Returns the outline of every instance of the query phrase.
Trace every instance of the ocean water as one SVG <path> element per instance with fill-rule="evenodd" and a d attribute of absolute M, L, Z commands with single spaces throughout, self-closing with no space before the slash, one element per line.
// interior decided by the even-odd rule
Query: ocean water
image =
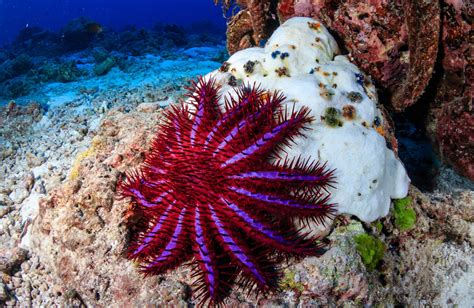
<path fill-rule="evenodd" d="M 225 31 L 225 21 L 222 17 L 222 10 L 211 1 L 175 0 L 171 1 L 155 0 L 144 0 L 130 1 L 120 0 L 116 1 L 110 0 L 29 0 L 0 0 L 0 45 L 13 40 L 21 29 L 31 26 L 38 26 L 57 31 L 72 19 L 83 16 L 91 18 L 106 27 L 117 29 L 132 25 L 139 27 L 151 27 L 159 22 L 181 25 L 189 25 L 193 23 L 202 21 L 211 22 L 222 31 Z"/>
<path fill-rule="evenodd" d="M 80 98 L 81 93 L 93 88 L 96 94 L 107 92 L 130 90 L 137 91 L 145 86 L 158 87 L 170 81 L 177 83 L 215 69 L 225 56 L 225 33 L 226 19 L 220 6 L 215 6 L 212 1 L 196 1 L 186 0 L 164 1 L 141 0 L 132 2 L 128 1 L 89 0 L 81 1 L 55 0 L 33 1 L 0 0 L 0 106 L 13 101 L 21 106 L 35 101 L 46 109 L 66 104 Z"/>

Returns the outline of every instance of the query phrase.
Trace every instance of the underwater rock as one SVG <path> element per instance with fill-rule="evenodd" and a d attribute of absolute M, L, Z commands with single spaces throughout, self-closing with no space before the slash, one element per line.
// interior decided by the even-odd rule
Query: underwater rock
<path fill-rule="evenodd" d="M 60 34 L 35 26 L 29 26 L 21 29 L 19 33 L 13 42 L 11 47 L 14 54 L 25 53 L 32 57 L 39 56 L 51 57 L 55 56 L 59 56 L 61 53 L 60 38 Z"/>
<path fill-rule="evenodd" d="M 69 61 L 60 65 L 57 71 L 57 75 L 56 80 L 62 82 L 70 82 L 76 80 L 80 74 L 80 73 L 74 61 Z"/>
<path fill-rule="evenodd" d="M 462 175 L 474 181 L 474 107 L 473 103 L 474 93 L 474 72 L 472 60 L 472 45 L 470 19 L 473 15 L 472 6 L 466 1 L 456 2 L 452 1 L 443 6 L 442 50 L 444 57 L 442 61 L 439 76 L 435 81 L 436 94 L 431 103 L 429 113 L 427 129 L 436 147 L 441 154 L 442 158 L 450 164 Z"/>
<path fill-rule="evenodd" d="M 15 39 L 15 43 L 17 44 L 34 43 L 47 40 L 49 36 L 51 33 L 48 31 L 40 27 L 36 26 L 30 26 L 22 28 Z"/>
<path fill-rule="evenodd" d="M 0 65 L 8 59 L 8 55 L 6 51 L 0 50 Z"/>
<path fill-rule="evenodd" d="M 472 230 L 472 220 L 474 216 L 474 196 L 472 182 L 471 186 L 467 186 L 457 192 L 444 194 L 439 191 L 427 195 L 412 186 L 409 194 L 412 200 L 411 206 L 416 211 L 416 222 L 409 231 L 401 231 L 395 228 L 396 217 L 387 218 L 383 220 L 383 232 L 386 236 L 385 241 L 390 248 L 386 253 L 382 270 L 387 283 L 392 286 L 392 293 L 396 302 L 412 305 L 416 305 L 421 297 L 427 303 L 445 305 L 449 303 L 458 304 L 462 306 L 473 301 L 474 296 L 470 289 L 474 281 L 474 260 L 472 259 L 474 238 Z"/>
<path fill-rule="evenodd" d="M 228 52 L 232 54 L 239 50 L 254 46 L 260 46 L 271 34 L 278 26 L 278 21 L 275 14 L 277 1 L 263 0 L 259 1 L 253 0 L 241 0 L 236 2 L 241 8 L 237 14 L 233 16 L 227 28 L 227 42 Z M 225 8 L 229 9 L 233 1 L 222 1 Z M 214 1 L 216 5 L 219 1 Z"/>
<path fill-rule="evenodd" d="M 81 74 L 75 62 L 76 61 L 67 61 L 62 63 L 58 63 L 50 61 L 45 61 L 43 65 L 39 67 L 36 72 L 36 76 L 40 81 L 44 82 L 49 81 L 53 81 L 65 83 L 75 81 Z"/>
<path fill-rule="evenodd" d="M 103 61 L 102 62 L 95 65 L 94 68 L 94 74 L 98 76 L 102 76 L 107 74 L 116 64 L 116 60 L 112 57 L 108 57 Z"/>
<path fill-rule="evenodd" d="M 33 63 L 32 60 L 29 56 L 25 54 L 21 54 L 12 61 L 11 67 L 12 73 L 11 71 L 13 77 L 26 73 L 33 67 Z"/>
<path fill-rule="evenodd" d="M 20 266 L 22 262 L 23 262 L 27 259 L 28 253 L 25 249 L 20 248 L 16 247 L 10 249 L 1 247 L 0 250 L 0 271 L 7 274 L 11 274 L 12 270 Z"/>
<path fill-rule="evenodd" d="M 41 260 L 54 273 L 62 293 L 74 289 L 87 305 L 125 305 L 132 301 L 137 304 L 160 303 L 167 298 L 176 304 L 183 303 L 179 293 L 184 298 L 184 291 L 178 281 L 151 279 L 144 280 L 133 264 L 124 257 L 128 235 L 125 203 L 117 201 L 114 196 L 116 183 L 124 170 L 141 162 L 160 116 L 159 112 L 153 114 L 137 112 L 127 114 L 111 111 L 102 122 L 94 142 L 94 150 L 79 163 L 77 178 L 56 189 L 45 200 L 40 201 L 39 214 L 32 228 L 30 242 L 22 243 L 40 255 Z M 158 290 L 170 292 L 167 296 L 151 290 Z M 122 159 L 116 160 L 118 154 Z"/>
<path fill-rule="evenodd" d="M 171 25 L 166 25 L 164 28 L 165 35 L 167 39 L 171 40 L 175 46 L 182 46 L 186 45 L 187 41 L 186 34 L 185 30 L 181 27 L 175 25 L 169 24 Z"/>
<path fill-rule="evenodd" d="M 372 221 L 388 214 L 390 206 L 390 198 L 403 198 L 408 190 L 409 179 L 403 166 L 392 151 L 393 145 L 389 130 L 384 129 L 389 121 L 379 104 L 375 88 L 372 84 L 370 78 L 365 75 L 345 56 L 340 56 L 337 43 L 321 23 L 311 18 L 292 18 L 275 31 L 264 48 L 251 48 L 234 53 L 220 68 L 206 77 L 214 77 L 222 86 L 222 95 L 228 94 L 233 87 L 240 84 L 261 84 L 262 88 L 269 91 L 280 90 L 287 98 L 287 108 L 309 107 L 314 120 L 309 126 L 311 130 L 306 134 L 306 138 L 297 137 L 291 147 L 284 149 L 290 159 L 298 157 L 305 159 L 312 157 L 327 163 L 329 168 L 334 169 L 337 183 L 334 189 L 330 189 L 332 196 L 331 201 L 337 204 L 339 213 L 350 213 L 365 221 Z"/>
<path fill-rule="evenodd" d="M 57 64 L 51 61 L 44 61 L 35 72 L 36 77 L 42 82 L 50 81 L 52 80 L 56 80 L 57 76 Z"/>
<path fill-rule="evenodd" d="M 17 77 L 28 72 L 34 65 L 31 58 L 27 54 L 22 54 L 11 60 L 4 61 L 0 66 L 0 82 Z"/>
<path fill-rule="evenodd" d="M 96 63 L 100 63 L 104 61 L 109 57 L 109 53 L 108 50 L 102 47 L 97 47 L 92 50 L 92 55 Z"/>
<path fill-rule="evenodd" d="M 69 51 L 77 50 L 81 50 L 87 48 L 93 40 L 96 35 L 102 31 L 99 25 L 93 21 L 85 17 L 79 17 L 68 22 L 61 30 L 62 38 L 62 42 L 65 49 Z"/>
<path fill-rule="evenodd" d="M 28 82 L 26 78 L 16 78 L 12 80 L 9 80 L 6 84 L 7 93 L 4 93 L 10 96 L 11 98 L 15 98 L 26 95 L 31 92 L 31 86 L 32 86 L 30 82 Z"/>

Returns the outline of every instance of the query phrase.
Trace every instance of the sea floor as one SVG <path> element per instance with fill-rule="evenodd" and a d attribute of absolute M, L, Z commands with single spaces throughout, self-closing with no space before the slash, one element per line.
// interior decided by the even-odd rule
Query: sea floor
<path fill-rule="evenodd" d="M 79 165 L 97 143 L 97 137 L 111 119 L 126 119 L 126 115 L 140 113 L 141 119 L 149 117 L 150 128 L 158 112 L 179 99 L 188 80 L 218 68 L 225 53 L 224 44 L 176 49 L 172 52 L 127 56 L 126 70 L 116 66 L 103 76 L 97 76 L 92 73 L 94 60 L 84 52 L 68 55 L 73 60 L 81 63 L 81 69 L 88 73 L 76 80 L 69 82 L 43 82 L 27 95 L 11 100 L 4 99 L 0 113 L 0 302 L 8 306 L 91 305 L 99 304 L 109 291 L 96 291 L 96 301 L 84 297 L 79 286 L 76 290 L 69 285 L 62 285 L 56 270 L 36 253 L 39 249 L 31 250 L 31 237 L 42 239 L 31 226 L 39 213 L 42 201 L 63 185 L 77 177 Z M 390 244 L 386 263 L 389 273 L 383 273 L 392 289 L 386 292 L 399 292 L 394 302 L 415 304 L 417 297 L 420 304 L 458 304 L 466 307 L 474 303 L 474 262 L 472 248 L 474 239 L 472 222 L 474 193 L 473 183 L 461 177 L 447 167 L 440 167 L 431 191 L 412 191 L 413 196 L 420 196 L 426 208 L 419 210 L 421 228 L 414 235 L 380 235 Z M 288 283 L 288 290 L 277 296 L 281 299 L 261 304 L 276 305 L 323 303 L 334 305 L 341 302 L 316 301 L 317 290 L 310 294 L 304 293 L 318 286 L 317 278 L 324 282 L 328 274 L 307 267 L 316 268 L 326 261 L 313 261 L 315 265 L 303 262 L 290 265 L 294 272 L 288 276 L 297 281 Z M 354 273 L 348 285 L 329 286 L 326 295 L 360 304 L 372 300 L 376 293 L 370 295 L 372 287 L 365 284 L 382 278 L 372 273 Z M 339 268 L 338 262 L 343 262 L 350 269 L 352 260 L 340 256 L 344 249 L 332 251 L 334 268 Z M 417 281 L 425 276 L 439 278 L 438 293 L 434 294 L 429 279 L 424 282 Z M 167 281 L 176 281 L 168 275 L 157 292 L 164 292 Z M 191 299 L 183 297 L 181 302 L 169 299 L 168 303 L 192 303 Z M 339 242 L 342 226 L 331 234 Z M 355 222 L 360 233 L 371 228 Z M 235 296 L 242 303 L 252 303 L 248 298 Z M 449 211 L 460 217 L 459 221 L 451 220 Z M 444 233 L 432 229 L 439 222 Z M 175 277 L 187 277 L 185 272 L 178 272 Z M 377 282 L 377 290 L 385 288 L 382 283 Z M 340 281 L 340 277 L 333 273 L 333 281 Z M 431 235 L 420 236 L 423 231 Z M 412 263 L 403 265 L 400 260 Z M 383 226 L 390 224 L 387 218 Z M 297 291 L 304 286 L 305 292 Z M 184 280 L 178 283 L 187 286 Z M 60 239 L 52 239 L 48 244 Z"/>
<path fill-rule="evenodd" d="M 0 284 L 0 301 L 10 306 L 27 304 L 35 306 L 61 303 L 54 298 L 58 296 L 49 289 L 52 279 L 38 257 L 19 248 L 29 238 L 26 232 L 31 221 L 38 213 L 40 199 L 69 179 L 76 157 L 89 147 L 105 114 L 111 110 L 126 113 L 136 110 L 154 110 L 161 109 L 182 98 L 184 87 L 193 79 L 221 66 L 220 59 L 225 52 L 224 45 L 213 45 L 178 49 L 165 55 L 149 54 L 128 57 L 126 73 L 116 66 L 103 76 L 96 76 L 92 73 L 75 81 L 65 83 L 55 82 L 38 84 L 33 93 L 10 100 L 3 100 L 0 110 L 0 270 L 3 274 Z M 68 56 L 83 63 L 81 69 L 86 70 L 93 70 L 93 59 L 87 57 L 84 52 Z M 7 273 L 14 273 L 11 277 Z"/>

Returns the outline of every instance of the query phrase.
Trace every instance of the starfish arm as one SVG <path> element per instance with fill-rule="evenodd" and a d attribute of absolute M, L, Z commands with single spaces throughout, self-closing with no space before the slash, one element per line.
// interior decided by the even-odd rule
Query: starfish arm
<path fill-rule="evenodd" d="M 172 208 L 176 202 L 171 202 L 166 208 L 159 218 L 155 220 L 152 224 L 153 227 L 147 232 L 139 236 L 134 242 L 134 244 L 129 247 L 129 258 L 137 258 L 141 257 L 146 256 L 146 251 L 148 251 L 150 247 L 156 246 L 156 243 L 153 246 L 153 242 L 156 242 L 157 235 L 164 227 L 165 222 L 169 217 L 171 213 Z"/>
<path fill-rule="evenodd" d="M 308 121 L 308 109 L 302 108 L 301 110 L 293 114 L 286 120 L 282 110 L 280 116 L 283 120 L 278 124 L 267 129 L 263 132 L 255 136 L 253 142 L 244 146 L 246 147 L 234 154 L 221 164 L 222 168 L 228 167 L 238 163 L 239 165 L 243 166 L 250 161 L 257 159 L 261 157 L 266 157 L 280 148 L 279 144 L 289 144 L 289 141 L 294 135 L 295 137 Z"/>
<path fill-rule="evenodd" d="M 221 197 L 221 203 L 229 209 L 229 216 L 236 226 L 238 226 L 245 231 L 246 234 L 252 234 L 252 237 L 258 242 L 267 247 L 289 253 L 294 253 L 306 255 L 320 255 L 323 250 L 316 244 L 317 238 L 306 238 L 305 234 L 301 234 L 294 227 L 288 226 L 277 231 L 270 225 L 254 217 L 233 203 Z"/>
<path fill-rule="evenodd" d="M 171 192 L 171 190 L 167 188 L 165 181 L 160 180 L 150 181 L 146 180 L 144 176 L 140 177 L 137 173 L 136 175 L 130 177 L 125 181 L 120 183 L 118 188 L 123 198 L 128 198 L 134 203 L 138 205 L 142 210 L 159 207 L 161 203 Z"/>
<path fill-rule="evenodd" d="M 265 211 L 277 213 L 279 215 L 283 215 L 280 213 L 285 213 L 296 216 L 309 217 L 323 217 L 330 216 L 334 210 L 333 205 L 329 203 L 330 196 L 326 195 L 326 196 L 317 197 L 299 198 L 290 195 L 282 196 L 276 194 L 268 193 L 253 192 L 249 189 L 235 186 L 229 186 L 228 189 L 233 192 L 236 199 L 244 198 L 244 204 L 253 204 Z"/>
<path fill-rule="evenodd" d="M 213 155 L 216 156 L 221 151 L 225 149 L 227 152 L 232 151 L 233 148 L 240 148 L 243 143 L 244 145 L 247 138 L 247 136 L 259 135 L 261 132 L 271 128 L 275 121 L 274 116 L 274 111 L 281 102 L 279 101 L 271 101 L 268 103 L 263 105 L 258 109 L 254 111 L 244 118 L 236 123 L 232 128 L 225 136 L 221 142 L 214 151 Z"/>
<path fill-rule="evenodd" d="M 264 260 L 267 262 L 262 262 L 263 255 L 258 257 L 253 254 L 252 251 L 247 244 L 240 240 L 230 231 L 223 219 L 219 217 L 212 205 L 208 204 L 210 212 L 210 216 L 218 234 L 219 242 L 222 247 L 231 257 L 234 261 L 240 264 L 241 270 L 245 272 L 246 276 L 253 277 L 253 279 L 260 287 L 265 288 L 274 284 L 275 280 L 275 275 L 273 275 L 272 271 L 264 270 L 270 264 L 269 260 Z M 267 263 L 264 266 L 263 263 Z"/>
<path fill-rule="evenodd" d="M 234 128 L 235 122 L 239 122 L 244 116 L 246 114 L 252 113 L 258 110 L 259 104 L 254 103 L 259 101 L 264 92 L 257 88 L 252 88 L 249 86 L 237 90 L 237 99 L 231 98 L 230 99 L 226 98 L 226 112 L 220 116 L 220 118 L 212 128 L 206 138 L 205 145 L 206 146 L 216 140 L 224 138 L 224 136 L 229 135 L 229 131 Z"/>
<path fill-rule="evenodd" d="M 164 272 L 177 266 L 190 258 L 192 254 L 192 249 L 190 249 L 189 238 L 190 230 L 189 232 L 189 227 L 185 221 L 186 218 L 187 208 L 183 207 L 178 215 L 176 224 L 172 233 L 171 237 L 165 239 L 161 239 L 161 243 L 167 243 L 161 247 L 155 246 L 147 264 L 142 267 L 142 270 L 147 274 L 155 274 Z M 170 216 L 165 222 L 170 221 Z"/>
<path fill-rule="evenodd" d="M 217 120 L 217 115 L 219 115 L 219 109 L 218 102 L 220 97 L 218 94 L 219 88 L 216 84 L 215 79 L 211 78 L 207 83 L 201 77 L 198 82 L 193 82 L 193 86 L 194 92 L 188 96 L 197 110 L 193 113 L 193 122 L 190 133 L 190 141 L 192 146 L 194 146 L 197 138 L 201 138 L 202 133 L 208 134 L 209 133 L 207 128 L 213 126 Z"/>
<path fill-rule="evenodd" d="M 204 291 L 208 293 L 208 297 L 212 299 L 216 298 L 218 294 L 219 282 L 219 269 L 217 265 L 216 257 L 213 253 L 209 246 L 209 242 L 205 237 L 203 224 L 199 208 L 196 208 L 194 225 L 195 231 L 194 238 L 195 236 L 195 258 L 199 266 L 201 275 L 200 276 L 199 283 Z"/>

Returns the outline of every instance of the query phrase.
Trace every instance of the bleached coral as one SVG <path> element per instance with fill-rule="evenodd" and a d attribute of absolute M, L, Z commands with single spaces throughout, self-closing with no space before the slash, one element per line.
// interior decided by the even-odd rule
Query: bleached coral
<path fill-rule="evenodd" d="M 289 20 L 276 30 L 264 48 L 251 48 L 239 51 L 230 57 L 220 69 L 208 74 L 207 78 L 214 77 L 222 86 L 222 95 L 233 95 L 232 88 L 241 83 L 258 84 L 268 91 L 281 90 L 287 98 L 287 104 L 296 108 L 308 106 L 314 119 L 306 138 L 297 138 L 291 148 L 286 150 L 289 158 L 298 157 L 316 159 L 328 163 L 329 167 L 336 169 L 337 185 L 332 191 L 332 202 L 337 203 L 338 212 L 356 215 L 362 220 L 369 222 L 389 214 L 391 198 L 401 198 L 406 196 L 410 182 L 403 165 L 386 145 L 382 127 L 385 120 L 377 106 L 378 100 L 375 88 L 368 77 L 363 74 L 346 56 L 339 55 L 339 49 L 334 39 L 320 22 L 314 19 L 297 17 Z"/>

